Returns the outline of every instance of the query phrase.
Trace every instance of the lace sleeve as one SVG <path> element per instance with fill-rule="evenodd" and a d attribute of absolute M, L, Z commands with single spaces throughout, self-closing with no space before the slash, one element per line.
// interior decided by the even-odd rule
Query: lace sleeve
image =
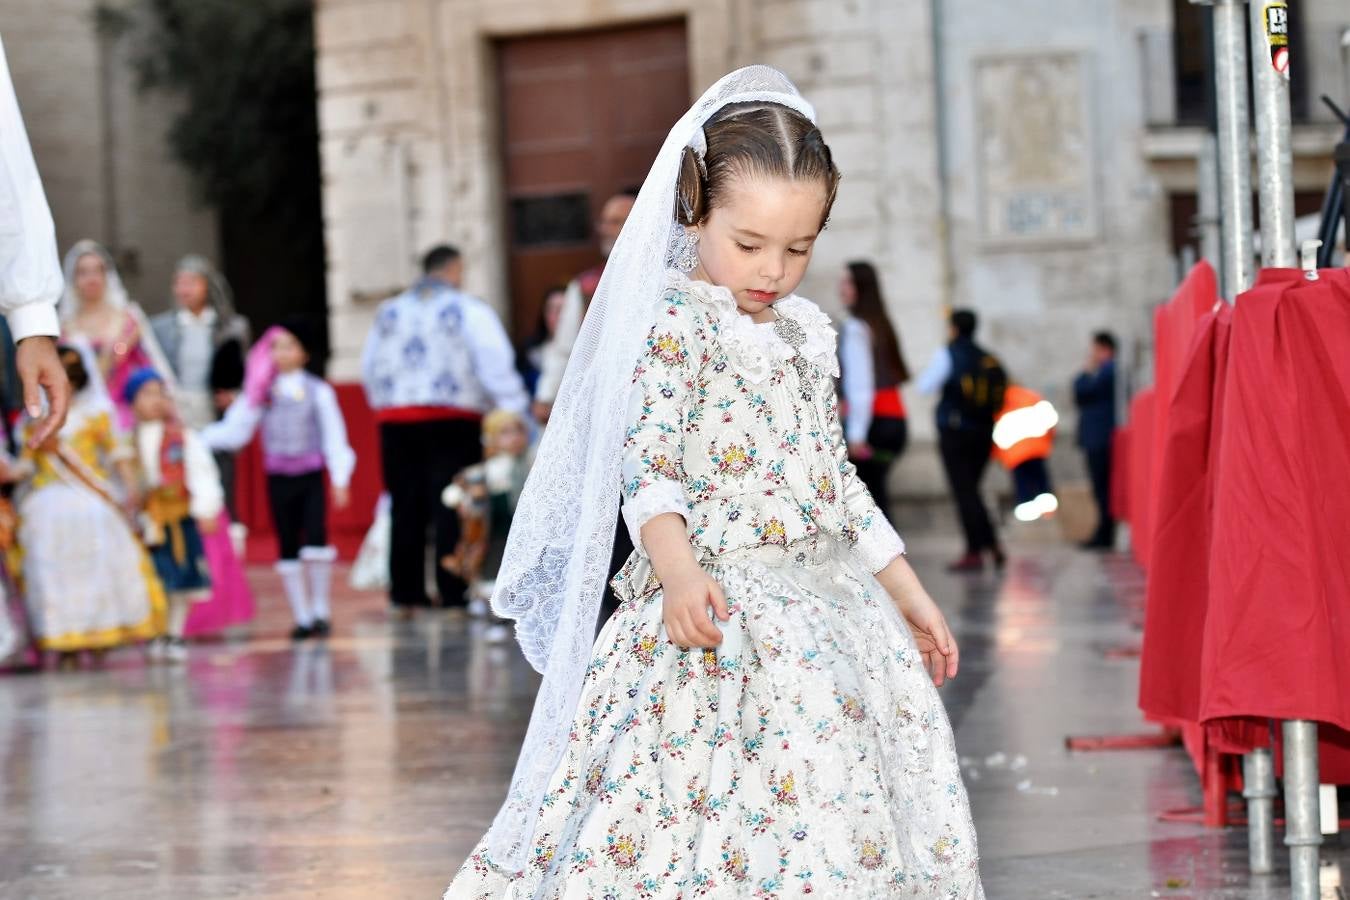
<path fill-rule="evenodd" d="M 646 347 L 636 367 L 628 412 L 623 451 L 623 514 L 635 547 L 641 548 L 640 528 L 653 517 L 671 511 L 687 517 L 688 503 L 683 486 L 683 436 L 688 414 L 689 401 L 703 356 L 697 316 L 686 295 L 673 291 L 665 300 L 646 339 Z"/>
<path fill-rule="evenodd" d="M 837 460 L 842 486 L 842 501 L 845 506 L 849 524 L 854 533 L 853 552 L 859 561 L 875 574 L 905 552 L 905 544 L 873 499 L 848 457 L 839 412 L 838 398 L 831 379 L 823 379 L 830 446 Z"/>

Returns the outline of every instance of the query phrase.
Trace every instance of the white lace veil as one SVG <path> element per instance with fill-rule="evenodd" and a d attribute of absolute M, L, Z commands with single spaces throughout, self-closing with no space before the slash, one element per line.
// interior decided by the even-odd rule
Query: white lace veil
<path fill-rule="evenodd" d="M 814 111 L 784 74 L 770 67 L 752 66 L 733 72 L 712 86 L 674 126 L 661 148 L 608 261 L 576 341 L 533 468 L 524 487 L 514 518 L 491 605 L 500 615 L 516 620 L 516 634 L 527 660 L 544 675 L 509 794 L 489 833 L 488 852 L 493 864 L 516 871 L 523 867 L 546 786 L 563 755 L 591 653 L 599 601 L 607 578 L 619 507 L 621 456 L 633 372 L 666 284 L 666 259 L 673 226 L 676 188 L 684 147 L 704 150 L 703 126 L 721 107 L 738 102 L 771 102 L 792 108 L 814 121 Z"/>
<path fill-rule="evenodd" d="M 131 300 L 112 255 L 104 246 L 93 240 L 83 239 L 74 244 L 66 254 L 63 261 L 65 290 L 58 306 L 64 334 L 73 336 L 73 322 L 81 307 L 82 303 L 75 285 L 75 271 L 80 259 L 89 254 L 98 257 L 103 263 L 106 283 L 104 299 L 113 308 L 127 311 L 136 322 L 140 342 L 155 369 L 172 391 L 178 387 L 174 370 L 158 341 L 148 319 L 139 305 Z"/>

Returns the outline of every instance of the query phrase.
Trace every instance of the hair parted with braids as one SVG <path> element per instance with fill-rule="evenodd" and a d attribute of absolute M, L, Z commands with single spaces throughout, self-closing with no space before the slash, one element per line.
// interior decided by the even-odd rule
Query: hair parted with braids
<path fill-rule="evenodd" d="M 825 227 L 836 196 L 841 175 L 819 128 L 798 112 L 785 106 L 771 103 L 736 103 L 724 107 L 704 128 L 707 150 L 703 160 L 693 148 L 684 148 L 676 191 L 676 220 L 684 226 L 699 225 L 722 203 L 733 179 L 749 177 L 774 178 L 797 181 L 819 181 L 825 189 L 826 201 L 822 212 L 821 229 Z"/>

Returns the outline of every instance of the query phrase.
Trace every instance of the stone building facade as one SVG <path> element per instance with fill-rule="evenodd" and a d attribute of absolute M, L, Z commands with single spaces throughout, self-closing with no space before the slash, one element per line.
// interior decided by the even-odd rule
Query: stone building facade
<path fill-rule="evenodd" d="M 784 68 L 812 100 L 845 176 L 835 215 L 802 292 L 832 307 L 839 266 L 852 257 L 876 261 L 910 362 L 920 365 L 942 341 L 944 310 L 969 305 L 985 315 L 984 337 L 1016 377 L 1060 399 L 1093 330 L 1110 326 L 1145 353 L 1151 310 L 1177 282 L 1174 194 L 1194 194 L 1202 129 L 1179 122 L 1173 81 L 1175 16 L 1187 0 L 1093 0 L 1012 4 L 977 0 L 319 0 L 316 15 L 330 304 L 339 376 L 350 376 L 376 301 L 410 280 L 418 253 L 440 239 L 459 244 L 469 259 L 468 287 L 511 315 L 497 56 L 503 43 L 523 36 L 620 28 L 677 18 L 686 24 L 690 98 L 732 67 L 760 61 Z M 1350 10 L 1337 0 L 1301 0 L 1306 48 L 1302 52 L 1313 94 L 1345 92 L 1340 36 L 1350 24 Z M 1316 104 L 1296 134 L 1301 190 L 1321 191 L 1337 131 Z M 932 435 L 925 402 L 913 397 L 919 437 Z"/>
<path fill-rule="evenodd" d="M 180 256 L 193 251 L 219 259 L 216 214 L 193 200 L 188 174 L 172 157 L 165 138 L 175 108 L 163 95 L 138 92 L 127 41 L 99 29 L 96 9 L 128 7 L 131 0 L 0 0 L 0 27 L 15 88 L 54 220 L 61 252 L 83 237 L 97 239 L 115 252 L 130 294 L 152 312 L 169 305 L 172 268 Z"/>

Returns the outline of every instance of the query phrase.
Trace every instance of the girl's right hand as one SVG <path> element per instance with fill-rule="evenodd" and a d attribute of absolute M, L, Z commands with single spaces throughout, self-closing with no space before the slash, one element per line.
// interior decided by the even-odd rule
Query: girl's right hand
<path fill-rule="evenodd" d="M 723 587 L 698 565 L 694 564 L 663 580 L 663 619 L 667 634 L 671 641 L 681 647 L 710 649 L 722 642 L 722 631 L 709 619 L 707 610 L 711 606 L 719 621 L 728 621 L 730 617 Z"/>

